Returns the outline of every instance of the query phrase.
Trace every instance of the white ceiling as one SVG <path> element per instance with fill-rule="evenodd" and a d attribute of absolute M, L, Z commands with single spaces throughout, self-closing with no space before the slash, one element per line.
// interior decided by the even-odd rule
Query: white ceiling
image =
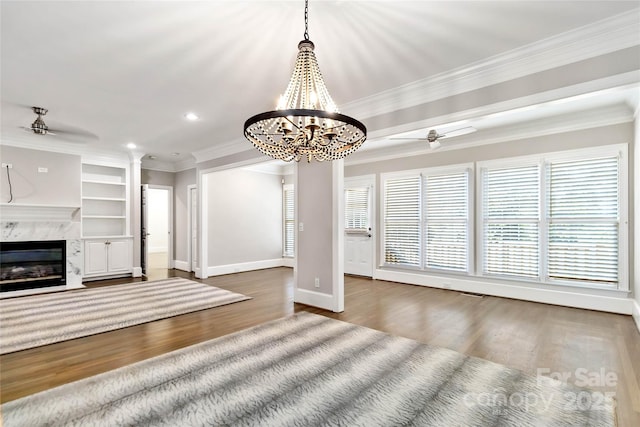
<path fill-rule="evenodd" d="M 30 135 L 19 128 L 30 124 L 35 117 L 28 107 L 35 105 L 50 109 L 45 121 L 52 128 L 64 126 L 81 129 L 91 136 L 80 138 L 88 149 L 126 150 L 125 145 L 134 141 L 140 152 L 157 156 L 160 161 L 174 162 L 191 158 L 191 153 L 237 143 L 251 145 L 241 140 L 243 124 L 248 117 L 274 108 L 278 96 L 286 87 L 304 29 L 302 1 L 235 1 L 1 1 L 1 56 L 2 140 L 46 140 L 53 144 L 75 141 L 59 137 Z M 328 88 L 338 106 L 448 72 L 640 7 L 636 1 L 309 1 L 309 32 Z M 510 124 L 509 114 L 491 118 L 478 118 L 474 125 L 489 127 Z M 633 87 L 613 95 L 629 101 L 638 89 Z M 190 123 L 182 115 L 195 111 L 201 119 Z M 513 120 L 525 120 L 524 111 L 514 111 Z M 574 109 L 588 107 L 581 101 L 566 104 Z M 554 105 L 551 114 L 558 114 L 559 105 Z"/>

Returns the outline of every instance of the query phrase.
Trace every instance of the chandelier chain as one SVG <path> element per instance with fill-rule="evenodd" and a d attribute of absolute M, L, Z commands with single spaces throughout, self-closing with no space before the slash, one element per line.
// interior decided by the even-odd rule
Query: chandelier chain
<path fill-rule="evenodd" d="M 304 12 L 305 26 L 304 38 L 305 40 L 309 40 L 308 27 L 308 0 L 305 0 L 305 8 Z"/>

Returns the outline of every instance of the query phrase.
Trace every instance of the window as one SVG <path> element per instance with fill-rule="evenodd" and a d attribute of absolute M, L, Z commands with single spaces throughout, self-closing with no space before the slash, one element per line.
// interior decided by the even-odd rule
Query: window
<path fill-rule="evenodd" d="M 540 187 L 539 166 L 535 164 L 521 167 L 484 169 L 482 177 L 483 187 L 483 244 L 483 273 L 512 276 L 521 276 L 533 278 L 539 277 L 539 223 Z"/>
<path fill-rule="evenodd" d="M 618 280 L 618 233 L 619 224 L 618 175 L 618 157 L 606 157 L 584 160 L 556 162 L 551 162 L 547 166 L 549 192 L 548 215 L 549 224 L 548 275 L 550 279 L 598 282 L 605 284 L 616 284 Z"/>
<path fill-rule="evenodd" d="M 619 283 L 625 283 L 626 269 L 625 257 L 626 227 L 621 227 L 626 217 L 626 201 L 620 198 L 624 192 L 621 183 L 626 175 L 626 146 L 613 146 L 529 158 L 487 162 L 480 167 L 481 187 L 482 243 L 482 274 L 532 279 L 545 283 L 568 284 L 617 288 Z"/>
<path fill-rule="evenodd" d="M 422 269 L 466 272 L 470 272 L 469 241 L 470 230 L 469 211 L 469 202 L 470 194 L 469 181 L 470 175 L 468 166 L 457 166 L 452 168 L 427 170 L 400 175 L 394 174 L 383 176 L 384 188 L 384 260 L 386 265 L 404 266 Z"/>
<path fill-rule="evenodd" d="M 389 179 L 384 182 L 384 254 L 385 264 L 411 266 L 420 267 L 420 217 L 421 213 L 420 204 L 420 175 L 393 179 Z"/>
<path fill-rule="evenodd" d="M 423 228 L 425 247 L 425 255 L 424 264 L 425 268 L 440 269 L 466 272 L 469 271 L 469 241 L 468 237 L 469 221 L 469 175 L 468 170 L 460 173 L 428 176 L 423 176 L 423 201 L 424 205 Z"/>
<path fill-rule="evenodd" d="M 293 185 L 284 185 L 283 188 L 283 257 L 294 257 L 295 255 L 294 247 L 295 241 L 295 212 L 294 189 Z"/>
<path fill-rule="evenodd" d="M 352 187 L 345 189 L 345 216 L 344 227 L 346 232 L 368 232 L 370 225 L 369 201 L 370 199 L 370 187 L 366 186 L 360 187 Z"/>

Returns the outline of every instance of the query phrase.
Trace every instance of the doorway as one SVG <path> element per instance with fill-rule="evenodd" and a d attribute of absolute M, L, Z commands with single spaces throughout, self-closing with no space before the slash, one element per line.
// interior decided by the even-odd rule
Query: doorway
<path fill-rule="evenodd" d="M 143 274 L 149 278 L 155 278 L 166 277 L 166 271 L 172 268 L 173 250 L 173 188 L 169 186 L 151 185 L 143 185 L 144 196 L 143 211 L 143 260 Z"/>
<path fill-rule="evenodd" d="M 369 277 L 373 277 L 374 253 L 374 209 L 374 197 L 375 175 L 369 175 L 360 177 L 346 178 L 344 184 L 345 211 L 344 236 L 344 273 Z"/>

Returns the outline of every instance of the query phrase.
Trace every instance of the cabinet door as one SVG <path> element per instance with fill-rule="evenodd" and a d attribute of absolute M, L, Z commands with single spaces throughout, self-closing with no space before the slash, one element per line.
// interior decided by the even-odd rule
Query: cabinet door
<path fill-rule="evenodd" d="M 108 259 L 108 269 L 109 273 L 114 272 L 131 270 L 132 266 L 132 260 L 130 255 L 129 240 L 123 241 L 112 241 L 107 245 Z"/>
<path fill-rule="evenodd" d="M 107 255 L 106 246 L 104 241 L 85 241 L 84 252 L 84 274 L 89 275 L 105 273 L 107 272 Z"/>

